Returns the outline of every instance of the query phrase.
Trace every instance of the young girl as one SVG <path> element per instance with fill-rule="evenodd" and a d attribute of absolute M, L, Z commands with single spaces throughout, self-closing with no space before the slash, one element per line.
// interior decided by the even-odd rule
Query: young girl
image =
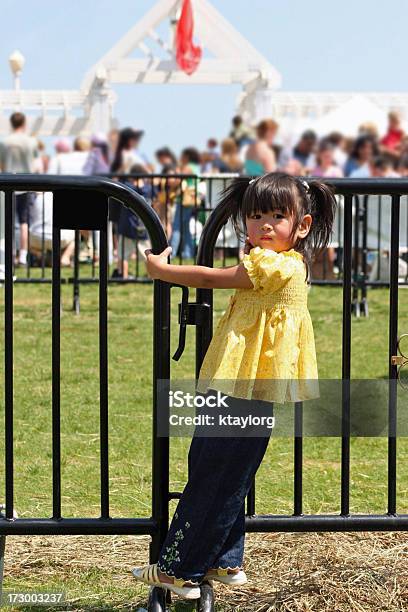
<path fill-rule="evenodd" d="M 283 173 L 269 173 L 256 179 L 238 178 L 226 189 L 220 202 L 239 235 L 243 224 L 247 237 L 246 253 L 241 264 L 226 268 L 170 265 L 167 261 L 171 248 L 167 247 L 161 254 L 155 255 L 146 250 L 148 272 L 151 278 L 202 288 L 236 288 L 235 292 L 215 331 L 201 368 L 197 391 L 219 390 L 227 394 L 233 405 L 237 403 L 252 410 L 253 406 L 306 400 L 317 397 L 317 370 L 313 329 L 307 305 L 309 266 L 315 254 L 325 248 L 330 240 L 336 207 L 336 201 L 331 189 L 318 180 L 308 182 Z M 217 580 L 230 585 L 242 585 L 248 580 L 242 569 L 245 531 L 245 499 L 268 445 L 269 437 L 194 437 L 189 450 L 189 478 L 178 505 L 157 564 L 133 569 L 134 576 L 145 583 L 169 589 L 186 598 L 200 598 L 199 584 L 204 580 Z"/>

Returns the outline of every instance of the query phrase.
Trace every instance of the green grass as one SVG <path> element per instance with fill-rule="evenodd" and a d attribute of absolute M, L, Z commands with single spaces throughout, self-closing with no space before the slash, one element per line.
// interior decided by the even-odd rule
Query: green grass
<path fill-rule="evenodd" d="M 110 285 L 109 293 L 109 399 L 110 513 L 112 517 L 150 517 L 151 497 L 152 306 L 152 285 Z M 21 517 L 48 517 L 52 515 L 51 374 L 51 285 L 14 285 L 14 433 L 15 507 Z M 83 285 L 81 289 L 81 313 L 77 317 L 72 311 L 72 286 L 62 286 L 63 308 L 61 320 L 61 379 L 62 513 L 64 517 L 98 517 L 100 513 L 99 484 L 99 425 L 98 294 L 96 285 Z M 370 317 L 352 318 L 352 378 L 386 378 L 388 374 L 388 289 L 376 289 L 368 292 Z M 310 438 L 304 438 L 304 513 L 338 513 L 340 501 L 340 438 Z M 351 438 L 351 512 L 384 513 L 387 505 L 387 438 Z M 320 378 L 341 378 L 342 308 L 342 289 L 335 287 L 313 287 L 309 297 L 309 307 L 314 325 Z M 262 513 L 293 513 L 293 439 L 273 437 L 257 478 L 257 512 Z M 186 459 L 189 439 L 177 438 L 171 440 L 170 490 L 182 490 L 186 477 Z M 398 512 L 408 513 L 408 447 L 406 437 L 398 440 Z M 187 329 L 187 346 L 179 363 L 171 360 L 172 378 L 194 377 L 195 328 Z M 177 305 L 181 298 L 181 290 L 172 288 L 172 355 L 178 344 Z M 408 304 L 405 291 L 400 289 L 399 335 L 408 331 Z M 216 290 L 214 314 L 216 322 L 225 309 L 232 290 Z M 125 602 L 127 591 L 117 583 L 109 585 L 109 598 Z M 91 593 L 99 582 L 93 575 L 81 575 L 81 589 Z M 3 310 L 3 287 L 0 291 L 0 343 L 4 347 Z M 70 592 L 79 588 L 76 580 L 65 584 L 65 590 Z M 4 462 L 0 466 L 0 488 L 4 491 Z M 5 588 L 17 585 L 11 576 L 5 580 Z M 4 401 L 2 396 L 0 417 L 4 423 Z M 4 380 L 3 358 L 0 363 L 0 380 Z M 43 588 L 54 586 L 45 580 L 39 584 Z M 0 451 L 4 457 L 3 435 L 0 439 Z M 195 290 L 191 290 L 190 300 L 194 301 Z"/>

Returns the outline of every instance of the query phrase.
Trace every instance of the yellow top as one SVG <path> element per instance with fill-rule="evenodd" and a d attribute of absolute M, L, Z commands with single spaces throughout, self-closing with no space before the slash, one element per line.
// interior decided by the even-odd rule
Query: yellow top
<path fill-rule="evenodd" d="M 278 252 L 255 246 L 242 260 L 253 285 L 251 289 L 237 289 L 231 298 L 227 309 L 218 323 L 200 371 L 197 387 L 197 392 L 204 393 L 209 389 L 215 389 L 230 396 L 281 403 L 319 398 L 318 376 L 313 326 L 307 306 L 308 286 L 306 280 L 306 268 L 302 255 L 294 250 Z"/>

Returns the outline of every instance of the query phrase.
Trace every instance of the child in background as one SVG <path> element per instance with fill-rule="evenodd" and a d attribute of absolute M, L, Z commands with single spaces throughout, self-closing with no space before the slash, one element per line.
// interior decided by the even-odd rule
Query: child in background
<path fill-rule="evenodd" d="M 214 268 L 196 265 L 174 265 L 167 263 L 171 247 L 156 255 L 146 250 L 147 269 L 151 278 L 197 288 L 236 288 L 228 307 L 218 324 L 202 364 L 197 387 L 197 392 L 220 391 L 227 394 L 227 405 L 238 405 L 250 414 L 255 406 L 272 408 L 274 403 L 297 402 L 318 397 L 318 377 L 313 328 L 307 305 L 310 262 L 330 241 L 337 202 L 331 189 L 319 180 L 302 180 L 284 173 L 270 173 L 255 179 L 237 178 L 225 191 L 219 204 L 239 235 L 244 227 L 247 238 L 247 252 L 240 264 L 226 268 Z M 247 580 L 243 567 L 245 528 L 245 499 L 267 448 L 269 437 L 194 437 L 189 450 L 189 478 L 179 502 L 157 563 L 134 569 L 133 574 L 138 580 L 170 590 L 188 599 L 200 598 L 200 583 L 206 580 L 217 580 L 232 586 L 245 584 Z"/>
<path fill-rule="evenodd" d="M 138 216 L 133 211 L 122 205 L 120 209 L 118 224 L 118 234 L 119 238 L 118 247 L 118 259 L 119 275 L 125 279 L 129 278 L 129 259 L 135 251 L 135 240 L 140 253 L 144 256 L 145 249 L 150 245 L 147 232 Z M 149 182 L 146 177 L 146 170 L 144 166 L 135 163 L 130 169 L 130 174 L 143 176 L 146 178 L 135 178 L 131 177 L 124 182 L 146 199 L 151 204 L 156 195 L 156 188 L 153 184 L 153 181 Z"/>

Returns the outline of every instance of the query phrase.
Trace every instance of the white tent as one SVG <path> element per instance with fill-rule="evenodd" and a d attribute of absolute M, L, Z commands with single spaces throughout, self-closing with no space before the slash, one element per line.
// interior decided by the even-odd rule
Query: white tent
<path fill-rule="evenodd" d="M 375 124 L 380 134 L 385 134 L 387 127 L 387 112 L 376 105 L 363 95 L 358 94 L 334 110 L 314 121 L 310 127 L 316 131 L 319 136 L 323 136 L 334 130 L 340 132 L 346 136 L 355 136 L 360 125 L 369 122 Z"/>

